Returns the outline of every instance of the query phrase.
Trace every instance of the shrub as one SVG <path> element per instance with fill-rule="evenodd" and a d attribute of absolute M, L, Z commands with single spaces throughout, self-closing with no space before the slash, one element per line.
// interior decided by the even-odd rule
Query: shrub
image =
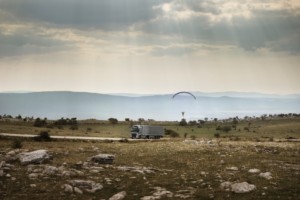
<path fill-rule="evenodd" d="M 186 126 L 188 124 L 186 120 L 183 118 L 179 123 L 180 126 Z"/>
<path fill-rule="evenodd" d="M 216 130 L 222 131 L 227 133 L 227 132 L 231 131 L 231 126 L 218 126 L 217 125 Z"/>
<path fill-rule="evenodd" d="M 20 139 L 14 139 L 12 142 L 11 147 L 14 149 L 18 149 L 22 148 L 23 144 L 22 146 L 22 140 Z"/>
<path fill-rule="evenodd" d="M 51 141 L 51 138 L 49 133 L 47 132 L 49 131 L 41 131 L 38 136 L 34 137 L 34 140 L 37 141 Z"/>
<path fill-rule="evenodd" d="M 34 123 L 35 128 L 36 127 L 40 127 L 48 125 L 47 124 L 47 123 L 45 119 L 43 120 L 39 119 L 41 118 L 36 118 L 35 122 Z"/>
<path fill-rule="evenodd" d="M 129 140 L 126 138 L 121 138 L 123 139 L 119 140 L 119 142 L 124 143 L 129 143 Z"/>
<path fill-rule="evenodd" d="M 92 128 L 89 128 L 89 127 L 85 130 L 88 132 L 92 131 Z"/>
<path fill-rule="evenodd" d="M 220 137 L 220 133 L 216 133 L 215 132 L 214 137 L 219 138 Z"/>
<path fill-rule="evenodd" d="M 179 137 L 179 135 L 176 131 L 169 129 L 165 129 L 165 135 L 169 135 L 171 137 L 176 138 L 174 137 Z"/>
<path fill-rule="evenodd" d="M 221 130 L 227 133 L 227 132 L 231 131 L 231 127 L 229 126 L 224 126 L 224 128 L 223 126 Z"/>
<path fill-rule="evenodd" d="M 194 139 L 195 141 L 196 137 L 195 135 L 191 135 L 190 137 L 193 141 Z"/>
<path fill-rule="evenodd" d="M 244 131 L 245 130 L 249 132 L 250 131 L 249 127 L 244 127 Z"/>
<path fill-rule="evenodd" d="M 187 138 L 188 133 L 184 133 L 184 138 Z"/>
<path fill-rule="evenodd" d="M 76 125 L 72 125 L 70 128 L 70 130 L 78 130 L 78 126 Z"/>

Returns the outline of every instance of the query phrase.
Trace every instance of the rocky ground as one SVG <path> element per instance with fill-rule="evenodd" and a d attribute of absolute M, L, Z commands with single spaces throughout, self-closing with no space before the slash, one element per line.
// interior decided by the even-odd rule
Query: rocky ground
<path fill-rule="evenodd" d="M 151 142 L 127 143 L 114 142 L 112 143 L 98 142 L 40 142 L 24 141 L 22 149 L 12 149 L 10 139 L 0 140 L 0 199 L 107 199 L 111 200 L 126 199 L 139 199 L 143 200 L 162 199 L 299 199 L 300 193 L 299 181 L 300 177 L 300 143 L 274 142 L 253 142 L 210 140 L 201 139 L 197 140 L 176 140 Z"/>

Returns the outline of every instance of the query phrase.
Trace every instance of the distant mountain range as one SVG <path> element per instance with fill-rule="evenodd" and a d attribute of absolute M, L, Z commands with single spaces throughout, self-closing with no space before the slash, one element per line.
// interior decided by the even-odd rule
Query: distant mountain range
<path fill-rule="evenodd" d="M 173 94 L 148 95 L 130 94 L 105 94 L 78 92 L 58 91 L 60 92 L 43 92 L 21 93 L 0 93 L 0 115 L 7 114 L 15 116 L 19 114 L 23 116 L 46 117 L 50 119 L 55 119 L 63 117 L 76 117 L 80 119 L 96 118 L 97 119 L 106 119 L 113 117 L 123 121 L 126 118 L 136 119 L 141 118 L 159 120 L 180 120 L 182 117 L 182 112 L 185 112 L 184 117 L 188 119 L 203 119 L 204 117 L 213 118 L 224 118 L 238 116 L 258 116 L 264 114 L 289 113 L 300 113 L 300 94 L 284 95 L 274 95 L 258 93 L 225 92 L 213 93 L 193 92 L 197 99 L 192 98 L 188 95 L 182 94 L 172 98 Z"/>

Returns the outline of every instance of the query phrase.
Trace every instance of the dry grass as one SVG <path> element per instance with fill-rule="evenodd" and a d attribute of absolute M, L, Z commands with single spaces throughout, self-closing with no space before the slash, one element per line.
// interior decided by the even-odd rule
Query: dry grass
<path fill-rule="evenodd" d="M 26 174 L 26 167 L 20 166 L 18 162 L 14 163 L 16 170 L 9 173 L 16 178 L 16 182 L 1 176 L 0 193 L 0 199 L 107 199 L 114 194 L 125 189 L 127 193 L 127 199 L 136 199 L 153 193 L 153 187 L 160 186 L 176 194 L 181 190 L 193 190 L 194 192 L 189 199 L 208 199 L 211 194 L 217 199 L 298 199 L 300 192 L 299 182 L 300 176 L 300 148 L 299 143 L 271 142 L 229 141 L 227 139 L 213 140 L 212 145 L 204 143 L 195 144 L 185 143 L 181 139 L 167 141 L 118 143 L 92 142 L 43 142 L 23 141 L 23 149 L 33 150 L 40 149 L 46 149 L 50 151 L 54 158 L 49 164 L 53 166 L 59 166 L 66 161 L 69 168 L 73 168 L 78 161 L 85 161 L 91 156 L 101 153 L 110 153 L 116 156 L 114 164 L 105 168 L 98 174 L 92 174 L 82 169 L 84 176 L 77 178 L 94 180 L 103 184 L 104 189 L 94 194 L 73 195 L 65 194 L 60 186 L 67 182 L 66 178 L 54 176 L 47 179 L 29 180 Z M 245 194 L 237 194 L 221 191 L 219 186 L 222 181 L 241 182 L 246 181 L 257 186 L 257 191 Z M 124 172 L 116 169 L 117 166 L 140 166 L 153 168 L 159 170 L 152 174 L 144 174 L 129 172 Z M 270 171 L 274 179 L 266 180 L 248 172 L 250 168 L 258 168 L 263 172 Z M 9 140 L 0 140 L 0 150 L 3 154 L 11 149 Z M 239 167 L 239 172 L 232 172 L 225 169 L 232 166 Z M 105 178 L 109 178 L 113 181 L 111 185 L 106 183 Z M 33 183 L 37 184 L 36 189 L 29 186 Z M 225 164 L 220 164 L 222 159 Z"/>

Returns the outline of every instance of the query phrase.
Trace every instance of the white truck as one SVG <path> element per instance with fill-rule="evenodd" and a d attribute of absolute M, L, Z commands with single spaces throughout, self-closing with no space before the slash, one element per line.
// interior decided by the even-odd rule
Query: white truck
<path fill-rule="evenodd" d="M 148 139 L 158 139 L 164 136 L 164 130 L 162 126 L 158 126 L 144 125 L 133 125 L 131 131 L 131 138 L 134 139 L 141 139 L 139 138 Z"/>

